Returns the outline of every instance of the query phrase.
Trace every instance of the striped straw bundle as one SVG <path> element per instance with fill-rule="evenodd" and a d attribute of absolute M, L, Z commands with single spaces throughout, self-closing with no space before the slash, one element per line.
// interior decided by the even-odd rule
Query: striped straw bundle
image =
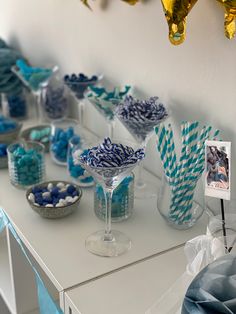
<path fill-rule="evenodd" d="M 188 122 L 186 121 L 181 123 L 181 132 L 182 146 L 179 161 L 177 159 L 171 124 L 169 123 L 167 127 L 162 123 L 155 128 L 155 131 L 158 138 L 157 145 L 157 150 L 159 151 L 165 174 L 171 190 L 171 197 L 169 219 L 176 224 L 184 224 L 189 222 L 192 218 L 193 199 L 196 186 L 205 168 L 205 141 L 209 139 L 216 139 L 219 133 L 219 129 L 212 133 L 212 126 L 205 126 L 200 129 L 199 126 L 199 122 Z"/>

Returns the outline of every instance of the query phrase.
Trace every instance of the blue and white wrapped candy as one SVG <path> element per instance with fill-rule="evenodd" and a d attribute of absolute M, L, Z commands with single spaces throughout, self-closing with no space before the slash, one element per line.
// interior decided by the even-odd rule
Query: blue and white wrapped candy
<path fill-rule="evenodd" d="M 116 115 L 120 120 L 127 128 L 139 141 L 143 142 L 146 138 L 149 133 L 153 131 L 153 128 L 167 117 L 168 117 L 168 113 L 166 107 L 160 102 L 158 97 L 151 97 L 147 100 L 143 100 L 135 99 L 132 95 L 127 95 L 123 103 L 122 101 L 116 109 Z"/>
<path fill-rule="evenodd" d="M 111 138 L 105 138 L 103 142 L 98 146 L 94 147 L 90 149 L 85 153 L 81 155 L 80 160 L 82 163 L 86 164 L 91 167 L 104 168 L 108 168 L 123 167 L 135 164 L 141 160 L 145 157 L 144 149 L 141 148 L 135 151 L 132 147 L 126 146 L 122 144 L 112 143 Z"/>

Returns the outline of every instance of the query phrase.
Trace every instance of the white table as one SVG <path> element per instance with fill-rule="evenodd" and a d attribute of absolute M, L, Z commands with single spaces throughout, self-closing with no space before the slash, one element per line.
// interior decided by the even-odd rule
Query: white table
<path fill-rule="evenodd" d="M 64 311 L 64 292 L 81 285 L 86 286 L 91 280 L 99 282 L 103 278 L 118 270 L 127 268 L 132 269 L 137 262 L 144 261 L 148 258 L 155 258 L 159 253 L 164 252 L 183 244 L 189 239 L 206 232 L 206 217 L 201 219 L 194 228 L 186 231 L 178 231 L 167 226 L 157 211 L 156 206 L 156 199 L 136 200 L 133 217 L 126 221 L 115 226 L 119 230 L 124 232 L 132 238 L 132 249 L 125 255 L 114 258 L 103 258 L 90 254 L 85 248 L 84 243 L 86 238 L 90 233 L 103 228 L 103 222 L 96 218 L 93 209 L 93 193 L 91 189 L 83 189 L 83 196 L 78 211 L 69 217 L 59 220 L 46 220 L 37 215 L 29 206 L 25 197 L 25 191 L 17 189 L 10 184 L 7 170 L 1 170 L 0 177 L 0 206 L 4 209 L 29 252 L 35 260 L 36 265 L 43 275 L 50 290 L 55 297 L 59 299 L 60 306 Z M 0 241 L 0 292 L 13 313 L 22 314 L 33 310 L 37 305 L 37 299 L 34 287 L 34 279 L 30 269 L 11 235 L 7 234 L 7 237 L 2 237 Z M 47 160 L 47 180 L 55 179 L 68 180 L 65 168 L 53 164 L 48 155 Z M 159 179 L 146 172 L 149 179 L 155 182 Z M 98 289 L 96 294 L 100 295 L 102 291 Z M 86 310 L 80 314 L 92 313 Z"/>
<path fill-rule="evenodd" d="M 102 278 L 77 287 L 65 293 L 66 314 L 89 314 L 94 313 L 111 314 L 144 314 L 153 303 L 163 295 L 168 289 L 182 274 L 185 270 L 185 264 L 186 262 L 184 254 L 183 247 L 170 251 L 142 262 L 113 273 Z M 164 314 L 162 313 L 154 313 L 157 314 Z"/>

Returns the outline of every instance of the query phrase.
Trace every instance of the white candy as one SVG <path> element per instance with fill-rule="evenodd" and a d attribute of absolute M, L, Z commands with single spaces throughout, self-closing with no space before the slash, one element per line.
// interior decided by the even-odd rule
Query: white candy
<path fill-rule="evenodd" d="M 30 193 L 28 197 L 28 201 L 29 200 L 34 203 L 35 203 L 35 197 L 33 193 Z"/>
<path fill-rule="evenodd" d="M 44 207 L 53 207 L 53 205 L 52 204 L 48 204 Z"/>
<path fill-rule="evenodd" d="M 64 206 L 60 203 L 57 203 L 56 206 L 57 207 L 61 207 Z"/>
<path fill-rule="evenodd" d="M 65 200 L 68 202 L 73 202 L 73 197 L 69 196 L 67 196 Z"/>
<path fill-rule="evenodd" d="M 53 188 L 53 184 L 51 183 L 49 183 L 47 187 L 47 188 L 50 192 Z"/>
<path fill-rule="evenodd" d="M 35 206 L 41 206 L 37 203 L 34 203 Z"/>
<path fill-rule="evenodd" d="M 57 182 L 57 186 L 60 190 L 61 189 L 65 187 L 65 184 L 61 182 L 59 182 L 58 184 Z"/>
<path fill-rule="evenodd" d="M 71 184 L 66 184 L 66 190 L 70 185 Z"/>
<path fill-rule="evenodd" d="M 76 202 L 79 198 L 80 197 L 77 196 L 73 197 L 73 202 Z"/>
<path fill-rule="evenodd" d="M 43 194 L 42 192 L 42 197 L 45 198 L 50 196 L 51 195 L 50 192 L 44 192 Z"/>
<path fill-rule="evenodd" d="M 63 206 L 67 205 L 67 201 L 64 199 L 59 199 L 59 205 L 60 203 L 62 207 Z"/>
<path fill-rule="evenodd" d="M 64 186 L 63 188 L 60 188 L 60 192 L 66 192 L 67 190 L 68 189 Z"/>

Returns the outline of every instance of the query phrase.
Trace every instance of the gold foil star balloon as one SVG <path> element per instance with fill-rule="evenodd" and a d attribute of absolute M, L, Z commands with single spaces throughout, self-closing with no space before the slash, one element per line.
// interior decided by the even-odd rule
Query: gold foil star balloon
<path fill-rule="evenodd" d="M 165 14 L 169 27 L 169 39 L 172 44 L 177 45 L 178 45 L 184 42 L 186 35 L 186 22 L 187 16 L 190 11 L 197 1 L 198 0 L 161 0 Z"/>
<path fill-rule="evenodd" d="M 135 5 L 139 0 L 121 0 L 131 5 Z"/>
<path fill-rule="evenodd" d="M 216 0 L 219 2 L 224 6 L 225 10 L 225 24 L 224 22 L 225 30 L 225 34 L 227 38 L 232 39 L 235 35 L 235 28 L 236 8 L 236 0 Z"/>
<path fill-rule="evenodd" d="M 88 0 L 81 0 L 83 4 L 89 8 L 91 10 L 92 10 L 88 2 Z"/>

